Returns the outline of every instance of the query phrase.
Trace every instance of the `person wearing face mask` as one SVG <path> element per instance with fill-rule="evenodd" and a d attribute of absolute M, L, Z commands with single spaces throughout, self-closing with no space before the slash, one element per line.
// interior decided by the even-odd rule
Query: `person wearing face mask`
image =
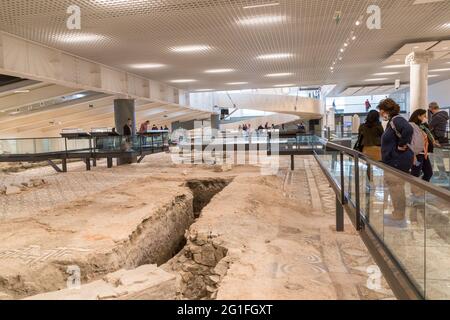
<path fill-rule="evenodd" d="M 408 145 L 411 144 L 414 132 L 413 128 L 406 119 L 400 116 L 400 106 L 393 100 L 389 98 L 381 101 L 378 107 L 381 117 L 388 122 L 388 124 L 381 140 L 382 163 L 409 174 L 413 164 L 415 155 L 413 151 L 409 149 Z M 392 201 L 393 210 L 391 216 L 386 217 L 384 224 L 396 227 L 406 227 L 406 207 L 405 184 L 401 179 L 394 175 L 385 171 L 384 176 L 384 184 L 387 188 Z"/>
<path fill-rule="evenodd" d="M 424 139 L 424 150 L 416 156 L 416 160 L 412 168 L 411 174 L 416 177 L 422 177 L 422 179 L 428 182 L 430 181 L 433 175 L 433 168 L 428 154 L 433 153 L 436 142 L 427 124 L 427 111 L 423 109 L 418 109 L 411 115 L 410 122 L 416 125 L 423 131 Z"/>
<path fill-rule="evenodd" d="M 388 124 L 382 138 L 381 148 L 382 156 L 382 162 L 404 172 L 409 173 L 412 167 L 414 159 L 414 152 L 407 145 L 411 143 L 414 132 L 414 130 L 407 120 L 400 115 L 400 106 L 393 100 L 389 98 L 381 101 L 378 107 L 381 116 Z"/>

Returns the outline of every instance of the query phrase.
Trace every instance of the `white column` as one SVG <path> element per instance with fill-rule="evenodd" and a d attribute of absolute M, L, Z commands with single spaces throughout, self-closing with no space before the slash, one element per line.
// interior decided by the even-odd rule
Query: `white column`
<path fill-rule="evenodd" d="M 411 114 L 418 109 L 428 109 L 428 77 L 429 63 L 433 58 L 434 54 L 432 53 L 434 52 L 425 51 L 421 52 L 413 52 L 409 54 L 406 58 L 405 63 L 410 66 L 410 112 Z"/>

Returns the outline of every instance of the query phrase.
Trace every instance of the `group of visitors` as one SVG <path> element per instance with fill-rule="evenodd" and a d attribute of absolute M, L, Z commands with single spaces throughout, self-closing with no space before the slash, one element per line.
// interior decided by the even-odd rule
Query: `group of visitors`
<path fill-rule="evenodd" d="M 273 123 L 270 127 L 268 122 L 263 126 L 262 124 L 257 127 L 256 131 L 257 133 L 261 132 L 265 130 L 275 130 L 276 128 L 276 127 Z M 251 133 L 251 128 L 252 128 L 251 124 L 245 124 L 243 125 L 239 125 L 238 129 L 239 131 L 240 132 Z"/>
<path fill-rule="evenodd" d="M 379 112 L 375 110 L 370 111 L 364 124 L 360 125 L 358 140 L 355 149 L 363 153 L 373 160 L 380 161 L 389 166 L 427 181 L 431 180 L 434 171 L 429 155 L 439 151 L 434 148 L 449 144 L 446 134 L 449 117 L 448 113 L 440 108 L 436 101 L 430 104 L 428 110 L 418 109 L 412 113 L 409 121 L 400 115 L 400 106 L 392 99 L 388 98 L 380 102 L 378 108 Z M 404 220 L 405 214 L 405 185 L 391 174 L 385 173 L 384 178 L 391 196 L 394 209 L 391 217 L 395 220 Z M 436 153 L 436 158 L 441 179 L 447 176 L 444 164 L 440 155 Z M 383 127 L 380 118 L 388 122 L 385 130 Z M 413 197 L 415 192 L 412 187 Z"/>
<path fill-rule="evenodd" d="M 393 99 L 384 99 L 378 106 L 379 112 L 375 110 L 370 111 L 368 115 L 365 123 L 360 126 L 359 131 L 358 143 L 355 148 L 362 152 L 374 160 L 381 161 L 386 164 L 404 172 L 410 173 L 417 177 L 422 177 L 425 181 L 430 181 L 433 175 L 433 171 L 429 155 L 434 152 L 434 148 L 448 143 L 448 139 L 446 136 L 446 130 L 449 117 L 448 113 L 440 109 L 439 105 L 435 102 L 431 103 L 428 110 L 423 109 L 419 109 L 413 112 L 408 122 L 405 118 L 400 115 L 400 107 Z M 380 118 L 388 122 L 386 130 L 383 128 Z"/>
<path fill-rule="evenodd" d="M 133 121 L 129 118 L 127 122 L 124 126 L 123 129 L 123 134 L 125 137 L 129 137 L 133 135 Z M 148 132 L 149 130 L 150 121 L 148 120 L 141 124 L 140 128 L 138 132 L 140 134 L 142 134 Z M 162 131 L 167 131 L 169 130 L 167 126 L 162 126 L 159 128 L 155 125 L 153 125 L 151 129 L 153 131 L 161 130 Z"/>

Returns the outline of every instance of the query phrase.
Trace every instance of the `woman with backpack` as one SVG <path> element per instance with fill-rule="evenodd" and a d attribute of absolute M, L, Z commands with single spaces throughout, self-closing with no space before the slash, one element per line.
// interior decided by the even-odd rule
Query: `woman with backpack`
<path fill-rule="evenodd" d="M 381 149 L 382 155 L 382 162 L 396 169 L 409 173 L 412 167 L 414 160 L 414 152 L 409 147 L 412 141 L 414 133 L 414 129 L 408 121 L 400 115 L 400 106 L 392 99 L 389 98 L 381 101 L 378 107 L 379 108 L 381 117 L 389 123 L 382 137 Z"/>
<path fill-rule="evenodd" d="M 354 148 L 363 153 L 373 160 L 377 161 L 381 161 L 381 138 L 384 132 L 382 124 L 380 120 L 380 115 L 378 111 L 372 109 L 369 113 L 366 119 L 365 123 L 360 126 L 358 131 L 359 133 L 357 146 Z"/>
<path fill-rule="evenodd" d="M 427 111 L 423 109 L 418 109 L 412 114 L 410 119 L 410 123 L 419 127 L 423 132 L 424 145 L 423 149 L 420 153 L 416 155 L 416 160 L 412 168 L 411 174 L 416 177 L 422 177 L 422 179 L 428 182 L 430 181 L 433 175 L 433 168 L 429 156 L 430 153 L 433 153 L 434 148 L 435 140 L 427 124 Z"/>
<path fill-rule="evenodd" d="M 393 100 L 389 98 L 381 101 L 378 107 L 381 117 L 388 122 L 386 129 L 381 139 L 381 144 L 382 162 L 396 169 L 409 173 L 412 167 L 414 159 L 414 153 L 409 147 L 413 139 L 414 129 L 408 121 L 400 115 L 400 106 Z M 397 227 L 406 227 L 406 206 L 405 183 L 395 175 L 385 171 L 384 174 L 384 184 L 388 191 L 391 197 L 393 209 L 391 217 L 391 221 L 385 219 L 384 225 L 391 225 Z"/>

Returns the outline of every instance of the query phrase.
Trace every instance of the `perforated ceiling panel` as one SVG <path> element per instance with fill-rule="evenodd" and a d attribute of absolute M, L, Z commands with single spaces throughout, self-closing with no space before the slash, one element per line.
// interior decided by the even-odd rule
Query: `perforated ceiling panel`
<path fill-rule="evenodd" d="M 73 53 L 77 55 L 161 81 L 187 80 L 175 83 L 177 87 L 189 89 L 215 89 L 258 88 L 287 84 L 306 85 L 338 84 L 339 88 L 366 83 L 363 79 L 374 78 L 371 74 L 379 72 L 381 63 L 408 42 L 442 40 L 450 38 L 450 0 L 413 5 L 414 0 L 175 0 L 2 0 L 0 4 L 0 29 L 5 31 Z M 370 30 L 366 27 L 367 7 L 373 4 L 379 5 L 382 11 L 382 29 Z M 66 26 L 67 8 L 75 4 L 81 7 L 81 30 L 68 30 Z M 403 69 L 402 74 L 390 76 L 381 83 L 391 83 L 398 77 L 408 82 L 408 75 Z M 342 53 L 342 60 L 338 59 L 340 50 L 352 34 L 356 37 Z M 195 52 L 185 52 L 192 48 L 177 48 L 181 46 L 199 46 Z M 359 27 L 354 24 L 360 17 L 362 22 Z M 274 54 L 285 54 L 280 56 L 257 57 Z M 448 75 L 440 74 L 436 81 Z M 335 61 L 333 74 L 330 69 Z M 259 6 L 276 3 L 280 5 Z M 209 74 L 204 71 L 214 69 Z"/>

